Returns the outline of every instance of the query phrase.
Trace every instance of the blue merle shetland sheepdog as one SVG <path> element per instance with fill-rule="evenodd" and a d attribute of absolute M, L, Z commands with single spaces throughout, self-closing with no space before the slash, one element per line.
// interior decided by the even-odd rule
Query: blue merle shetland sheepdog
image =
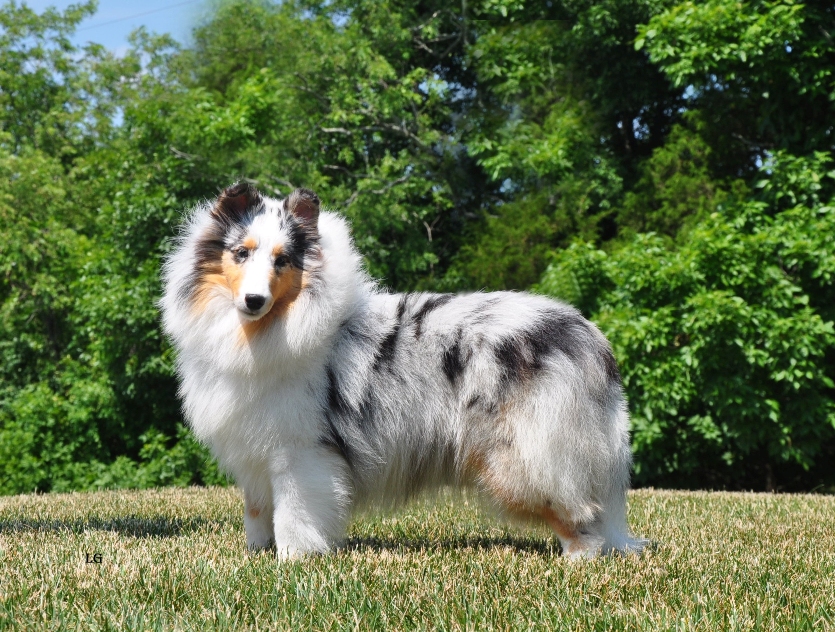
<path fill-rule="evenodd" d="M 322 210 L 316 194 L 299 188 L 282 201 L 262 196 L 247 183 L 236 184 L 193 212 L 164 267 L 163 327 L 175 345 L 185 413 L 193 429 L 243 489 L 246 538 L 250 549 L 275 547 L 280 558 L 327 551 L 342 541 L 353 510 L 363 505 L 400 503 L 422 490 L 448 484 L 475 486 L 502 514 L 546 522 L 556 533 L 566 554 L 579 557 L 641 548 L 643 542 L 631 536 L 624 518 L 631 460 L 627 411 L 612 348 L 598 329 L 567 304 L 523 293 L 394 294 L 383 291 L 366 276 L 344 219 Z"/>

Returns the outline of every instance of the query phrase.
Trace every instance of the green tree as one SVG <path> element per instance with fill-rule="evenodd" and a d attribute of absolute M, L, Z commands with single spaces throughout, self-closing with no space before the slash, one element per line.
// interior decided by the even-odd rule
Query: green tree
<path fill-rule="evenodd" d="M 711 214 L 695 226 L 687 239 L 675 248 L 655 234 L 640 234 L 610 254 L 580 242 L 559 254 L 538 285 L 541 291 L 561 297 L 585 309 L 611 338 L 620 364 L 631 407 L 637 482 L 644 484 L 770 489 L 802 489 L 811 483 L 834 484 L 835 474 L 831 458 L 835 451 L 835 384 L 833 310 L 835 295 L 835 200 L 807 194 L 832 162 L 824 153 L 807 160 L 779 154 L 764 167 L 763 200 L 750 200 Z M 803 202 L 776 214 L 773 186 L 781 184 L 781 196 L 793 195 Z"/>
<path fill-rule="evenodd" d="M 128 131 L 114 124 L 115 113 L 139 93 L 134 87 L 150 80 L 147 73 L 154 70 L 153 59 L 142 67 L 138 55 L 160 46 L 156 41 L 120 60 L 95 45 L 76 51 L 67 38 L 77 23 L 96 9 L 93 3 L 37 15 L 25 6 L 10 3 L 0 8 L 0 212 L 5 234 L 0 244 L 0 312 L 3 334 L 0 344 L 0 493 L 56 490 L 119 485 L 146 486 L 165 482 L 157 452 L 146 446 L 160 444 L 159 434 L 143 434 L 152 426 L 165 430 L 178 451 L 199 466 L 179 472 L 180 481 L 220 480 L 203 449 L 182 433 L 170 358 L 159 334 L 156 309 L 159 257 L 181 205 L 173 201 L 168 226 L 160 215 L 166 201 L 144 182 L 156 164 L 133 170 Z M 135 220 L 143 211 L 154 233 L 143 232 Z"/>
<path fill-rule="evenodd" d="M 415 6 L 411 3 L 379 2 L 322 5 L 274 4 L 237 1 L 220 4 L 217 13 L 194 33 L 195 45 L 176 60 L 181 89 L 160 97 L 170 116 L 159 118 L 155 104 L 143 103 L 150 115 L 137 114 L 136 125 L 154 130 L 151 139 L 165 138 L 183 164 L 191 167 L 203 191 L 245 175 L 270 195 L 284 195 L 300 184 L 314 188 L 328 205 L 346 214 L 353 221 L 355 237 L 372 273 L 397 290 L 428 285 L 459 245 L 464 205 L 476 205 L 489 187 L 458 142 L 456 123 L 467 101 L 454 99 L 454 91 L 463 89 L 459 58 L 463 45 L 461 16 L 435 5 Z"/>
<path fill-rule="evenodd" d="M 743 198 L 747 193 L 747 189 L 742 181 L 725 183 L 714 176 L 711 169 L 711 149 L 699 133 L 684 125 L 674 125 L 664 145 L 656 149 L 641 165 L 641 176 L 630 191 L 623 196 L 616 216 L 619 232 L 622 237 L 644 232 L 655 232 L 673 238 L 680 236 L 687 237 L 687 230 L 722 205 L 728 203 L 731 190 Z"/>
<path fill-rule="evenodd" d="M 242 177 L 276 197 L 304 184 L 349 218 L 370 272 L 394 289 L 523 289 L 542 277 L 541 290 L 570 299 L 607 328 L 619 353 L 632 402 L 639 481 L 658 484 L 807 487 L 831 479 L 832 321 L 831 169 L 833 104 L 831 8 L 824 3 L 639 0 L 567 1 L 482 0 L 458 5 L 400 0 L 264 1 L 227 0 L 216 5 L 186 47 L 139 30 L 121 58 L 93 45 L 74 50 L 68 38 L 79 21 L 96 10 L 93 2 L 39 15 L 12 1 L 0 7 L 0 252 L 0 492 L 222 481 L 182 425 L 171 350 L 158 329 L 159 267 L 183 211 Z"/>
<path fill-rule="evenodd" d="M 702 112 L 705 125 L 704 133 L 714 151 L 714 162 L 718 173 L 734 177 L 754 175 L 767 153 L 782 149 L 801 156 L 817 151 L 831 151 L 835 86 L 835 42 L 833 38 L 832 7 L 828 2 L 759 1 L 739 3 L 728 0 L 711 0 L 707 2 L 680 2 L 657 14 L 640 28 L 635 47 L 647 51 L 650 57 L 678 88 L 685 88 L 685 108 Z"/>
<path fill-rule="evenodd" d="M 643 52 L 634 50 L 635 27 L 663 8 L 664 3 L 615 0 L 604 2 L 484 2 L 472 7 L 474 37 L 467 57 L 478 78 L 476 101 L 482 110 L 463 135 L 468 148 L 493 181 L 502 185 L 478 212 L 481 220 L 468 226 L 468 235 L 446 277 L 451 287 L 524 288 L 535 282 L 546 266 L 549 252 L 578 238 L 606 241 L 617 234 L 616 203 L 638 178 L 638 165 L 663 143 L 681 103 L 681 94 Z"/>

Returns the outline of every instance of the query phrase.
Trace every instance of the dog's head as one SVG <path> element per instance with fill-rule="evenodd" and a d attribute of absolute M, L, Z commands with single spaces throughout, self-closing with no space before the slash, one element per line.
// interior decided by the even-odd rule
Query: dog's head
<path fill-rule="evenodd" d="M 240 316 L 246 321 L 258 321 L 268 314 L 280 315 L 287 310 L 302 290 L 306 258 L 315 253 L 318 247 L 318 221 L 320 206 L 319 198 L 311 190 L 299 188 L 283 200 L 264 199 L 250 183 L 240 182 L 224 190 L 211 208 L 211 225 L 197 246 L 197 276 L 195 304 L 198 308 L 220 291 L 231 298 Z"/>

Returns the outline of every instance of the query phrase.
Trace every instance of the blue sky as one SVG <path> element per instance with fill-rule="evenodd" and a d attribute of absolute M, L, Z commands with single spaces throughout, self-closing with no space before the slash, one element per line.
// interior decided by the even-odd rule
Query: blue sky
<path fill-rule="evenodd" d="M 187 43 L 193 26 L 201 21 L 211 5 L 211 0 L 144 0 L 140 2 L 125 0 L 100 0 L 96 14 L 81 23 L 73 39 L 74 43 L 80 45 L 90 41 L 99 43 L 118 53 L 126 50 L 128 34 L 139 26 L 145 26 L 149 31 L 159 33 L 168 33 L 182 43 Z M 26 4 L 38 13 L 51 6 L 62 10 L 71 4 L 76 4 L 80 0 L 22 0 L 21 4 Z"/>

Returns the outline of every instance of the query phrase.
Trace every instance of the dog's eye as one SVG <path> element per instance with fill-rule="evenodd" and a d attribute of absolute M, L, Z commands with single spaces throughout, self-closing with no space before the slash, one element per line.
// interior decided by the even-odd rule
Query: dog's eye
<path fill-rule="evenodd" d="M 277 270 L 278 270 L 286 266 L 289 262 L 289 258 L 285 255 L 278 255 L 275 260 L 274 265 Z"/>
<path fill-rule="evenodd" d="M 237 263 L 243 263 L 249 256 L 249 250 L 243 247 L 237 247 L 232 252 L 234 261 Z"/>

